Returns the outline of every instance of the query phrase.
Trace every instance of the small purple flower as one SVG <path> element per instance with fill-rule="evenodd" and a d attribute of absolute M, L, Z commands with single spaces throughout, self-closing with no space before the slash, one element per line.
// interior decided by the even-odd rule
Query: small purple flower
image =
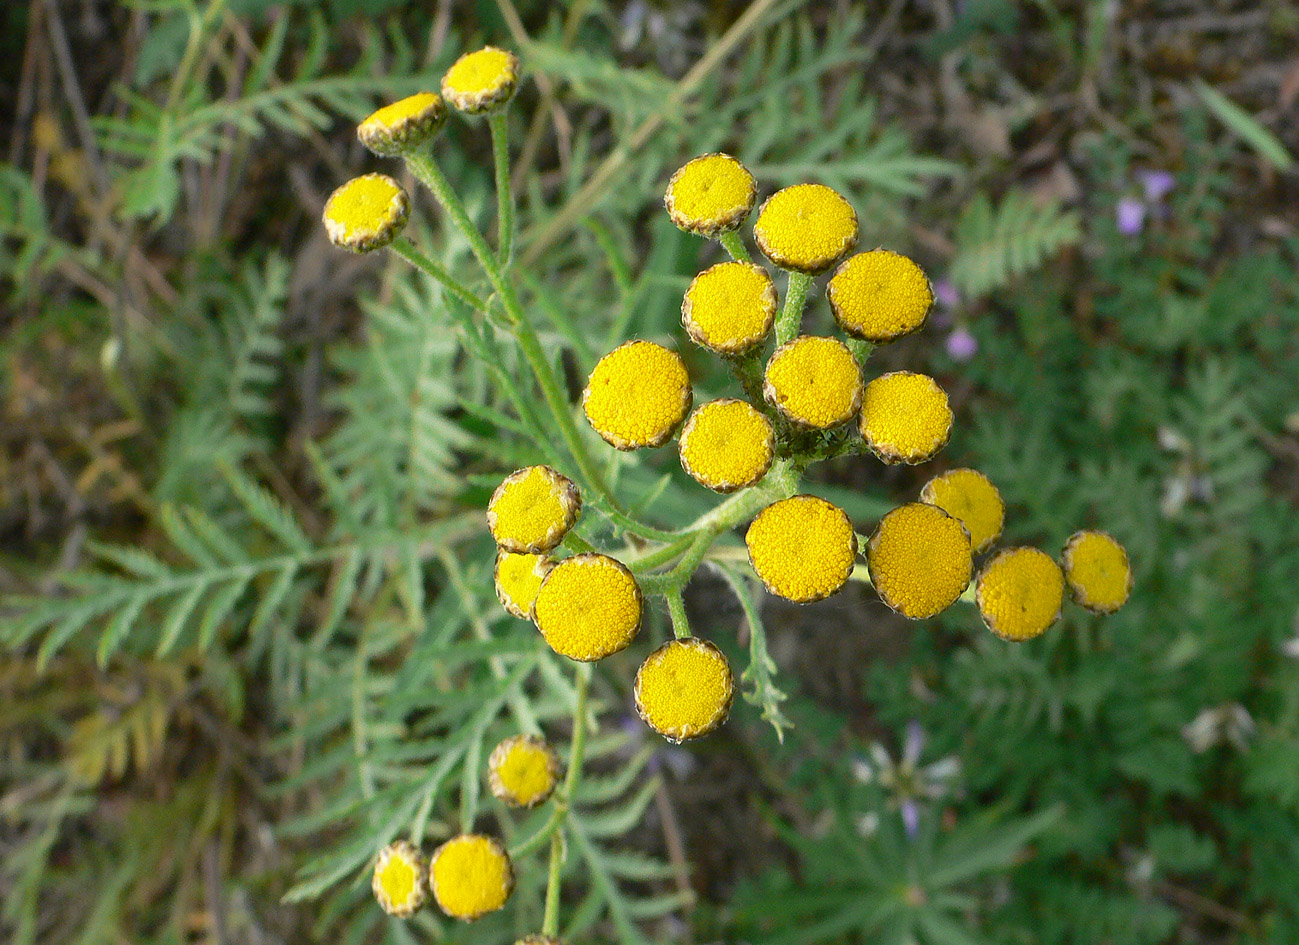
<path fill-rule="evenodd" d="M 1134 197 L 1124 197 L 1118 201 L 1116 208 L 1116 219 L 1117 227 L 1120 233 L 1127 236 L 1136 236 L 1142 231 L 1147 210 L 1145 203 Z"/>
<path fill-rule="evenodd" d="M 1162 200 L 1175 186 L 1176 180 L 1173 174 L 1165 170 L 1141 171 L 1138 176 L 1144 192 L 1145 200 L 1149 203 L 1156 203 Z"/>
<path fill-rule="evenodd" d="M 974 335 L 964 326 L 958 326 L 948 336 L 945 344 L 948 355 L 958 362 L 965 362 L 974 357 L 978 350 L 978 342 Z"/>
<path fill-rule="evenodd" d="M 913 798 L 907 798 L 900 804 L 900 813 L 908 838 L 915 838 L 919 828 L 920 808 Z"/>
<path fill-rule="evenodd" d="M 938 304 L 945 308 L 956 308 L 960 303 L 959 292 L 951 281 L 947 279 L 940 279 L 933 283 L 933 295 Z"/>

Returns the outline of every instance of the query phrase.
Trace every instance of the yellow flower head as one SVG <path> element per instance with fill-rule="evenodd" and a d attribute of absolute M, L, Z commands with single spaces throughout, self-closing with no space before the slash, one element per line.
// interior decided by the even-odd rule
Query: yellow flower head
<path fill-rule="evenodd" d="M 926 375 L 903 371 L 881 375 L 867 384 L 863 395 L 859 425 L 863 440 L 880 460 L 888 464 L 903 463 L 914 464 L 928 461 L 941 450 L 950 439 L 953 417 L 946 394 L 933 378 Z"/>
<path fill-rule="evenodd" d="M 669 641 L 652 652 L 638 670 L 634 687 L 635 704 L 639 715 L 651 729 L 674 743 L 710 734 L 726 719 L 733 699 L 734 687 L 732 675 L 726 659 L 719 649 L 711 643 L 696 637 Z"/>
<path fill-rule="evenodd" d="M 489 758 L 489 784 L 494 795 L 508 805 L 527 808 L 535 807 L 550 797 L 558 783 L 560 770 L 558 758 L 544 739 L 534 735 L 517 735 L 505 739 L 496 746 Z"/>
<path fill-rule="evenodd" d="M 505 610 L 514 616 L 524 619 L 530 619 L 531 609 L 542 582 L 552 563 L 546 556 L 533 554 L 518 554 L 498 549 L 494 570 L 494 579 L 497 596 Z"/>
<path fill-rule="evenodd" d="M 542 554 L 556 547 L 576 521 L 581 508 L 580 493 L 574 483 L 548 466 L 538 465 L 517 470 L 505 478 L 491 495 L 487 511 L 487 523 L 494 540 L 503 549 L 520 554 Z"/>
<path fill-rule="evenodd" d="M 828 283 L 827 294 L 836 322 L 847 334 L 876 343 L 889 342 L 922 328 L 933 301 L 933 293 L 925 273 L 908 257 L 881 248 L 850 257 L 840 265 Z"/>
<path fill-rule="evenodd" d="M 985 475 L 973 469 L 964 468 L 953 470 L 935 477 L 925 484 L 920 494 L 920 501 L 939 507 L 960 521 L 969 532 L 974 553 L 978 554 L 988 549 L 1001 534 L 1004 522 L 1005 505 L 999 491 Z"/>
<path fill-rule="evenodd" d="M 995 634 L 1005 640 L 1015 642 L 1031 639 L 1043 633 L 1060 615 L 1064 589 L 1064 576 L 1058 564 L 1047 554 L 1035 548 L 1018 547 L 1003 550 L 989 560 L 980 573 L 976 585 L 976 600 L 985 625 Z"/>
<path fill-rule="evenodd" d="M 680 229 L 698 235 L 711 238 L 723 232 L 736 229 L 752 210 L 756 195 L 756 185 L 750 172 L 735 158 L 721 153 L 709 153 L 691 160 L 676 171 L 669 180 L 664 201 L 669 216 Z"/>
<path fill-rule="evenodd" d="M 846 345 L 832 337 L 800 336 L 781 346 L 775 351 L 766 368 L 764 382 L 764 398 L 798 426 L 821 429 L 832 428 L 850 420 L 861 407 L 863 390 L 860 367 Z"/>
<path fill-rule="evenodd" d="M 730 356 L 743 354 L 764 340 L 773 328 L 777 304 L 776 288 L 766 270 L 759 266 L 740 262 L 724 262 L 713 266 L 696 276 L 685 294 L 682 307 L 682 325 L 697 344 L 719 354 Z"/>
<path fill-rule="evenodd" d="M 800 184 L 780 190 L 767 199 L 760 208 L 754 230 L 755 238 L 760 249 L 771 261 L 781 268 L 811 274 L 822 272 L 855 246 L 858 236 L 858 221 L 855 211 L 845 199 L 831 188 L 818 184 Z"/>
<path fill-rule="evenodd" d="M 362 121 L 357 130 L 358 139 L 371 151 L 380 156 L 397 156 L 416 147 L 432 138 L 446 121 L 447 112 L 443 99 L 434 92 L 420 92 L 379 109 Z"/>
<path fill-rule="evenodd" d="M 477 51 L 463 55 L 446 72 L 442 81 L 442 96 L 455 108 L 468 114 L 481 114 L 490 112 L 504 106 L 515 94 L 520 75 L 520 61 L 513 53 L 491 46 L 487 46 Z"/>
<path fill-rule="evenodd" d="M 416 847 L 405 841 L 395 841 L 380 851 L 375 866 L 372 881 L 372 891 L 385 913 L 403 918 L 407 918 L 420 908 L 427 899 L 429 891 L 427 883 L 425 861 Z"/>
<path fill-rule="evenodd" d="M 682 466 L 689 475 L 705 487 L 720 493 L 728 493 L 754 485 L 765 476 L 773 457 L 774 434 L 769 419 L 746 402 L 734 399 L 721 399 L 701 406 L 689 417 L 680 439 L 679 450 Z"/>
<path fill-rule="evenodd" d="M 447 915 L 464 920 L 473 920 L 503 907 L 514 888 L 514 872 L 508 853 L 495 839 L 484 835 L 461 834 L 445 842 L 434 852 L 431 861 L 429 885 L 438 904 Z"/>
<path fill-rule="evenodd" d="M 323 221 L 330 240 L 337 246 L 359 254 L 387 246 L 400 234 L 408 219 L 410 203 L 405 192 L 395 180 L 383 174 L 368 174 L 353 179 L 336 189 L 327 200 L 323 214 Z"/>
<path fill-rule="evenodd" d="M 808 603 L 829 597 L 843 587 L 852 571 L 857 551 L 856 535 L 850 520 L 843 510 L 820 498 L 808 495 L 800 495 L 770 504 L 756 516 L 747 531 L 745 539 L 751 564 L 769 592 L 798 603 Z"/>
<path fill-rule="evenodd" d="M 639 630 L 643 603 L 640 589 L 630 571 L 618 561 L 605 555 L 592 553 L 578 555 L 565 559 L 554 566 L 544 580 L 533 605 L 533 619 L 548 644 L 558 653 L 571 659 L 586 662 L 598 660 L 620 651 L 630 644 Z"/>
<path fill-rule="evenodd" d="M 1127 554 L 1123 546 L 1107 533 L 1096 531 L 1079 531 L 1068 539 L 1063 554 L 1065 575 L 1074 598 L 1080 605 L 1098 614 L 1110 614 L 1121 608 L 1127 600 L 1133 587 L 1133 575 Z"/>
<path fill-rule="evenodd" d="M 583 404 L 586 415 L 593 428 L 609 444 L 621 450 L 660 446 L 670 438 L 690 410 L 693 395 L 684 362 L 676 352 L 647 341 L 632 341 L 623 344 L 602 358 L 592 372 L 583 394 Z"/>
<path fill-rule="evenodd" d="M 923 619 L 941 612 L 957 600 L 969 584 L 972 576 L 973 558 L 969 536 L 961 522 L 936 506 L 920 503 L 910 503 L 892 510 L 882 518 L 867 547 L 869 573 L 877 592 L 885 604 L 898 613 L 911 619 Z"/>

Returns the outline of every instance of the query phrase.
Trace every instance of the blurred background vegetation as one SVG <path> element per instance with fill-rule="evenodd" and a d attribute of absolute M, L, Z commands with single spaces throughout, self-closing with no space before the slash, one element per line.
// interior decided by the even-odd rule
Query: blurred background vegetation
<path fill-rule="evenodd" d="M 1128 546 L 1138 579 L 1130 605 L 1103 622 L 1074 609 L 1042 640 L 1014 648 L 992 638 L 965 604 L 919 626 L 903 622 L 857 586 L 823 604 L 742 611 L 727 592 L 728 570 L 701 573 L 688 602 L 697 627 L 744 664 L 754 622 L 764 620 L 774 673 L 759 658 L 728 726 L 688 751 L 650 742 L 628 719 L 631 660 L 601 667 L 595 694 L 603 726 L 566 891 L 566 937 L 582 940 L 927 943 L 1295 943 L 1299 936 L 1299 187 L 1299 10 L 1286 0 L 891 0 L 887 2 L 537 1 L 14 0 L 0 11 L 0 298 L 0 635 L 0 939 L 16 943 L 501 942 L 535 927 L 540 887 L 525 870 L 516 908 L 468 928 L 385 919 L 368 896 L 367 858 L 412 823 L 433 837 L 477 813 L 523 831 L 478 796 L 482 746 L 510 730 L 495 712 L 522 693 L 545 721 L 565 718 L 571 694 L 550 661 L 520 690 L 533 635 L 497 607 L 481 507 L 501 471 L 534 460 L 480 363 L 466 357 L 436 285 L 391 260 L 344 256 L 328 245 L 318 215 L 333 186 L 377 164 L 354 141 L 353 122 L 382 100 L 435 84 L 454 57 L 486 41 L 517 49 L 530 76 L 512 111 L 527 297 L 577 390 L 594 357 L 629 335 L 676 340 L 681 292 L 718 251 L 674 230 L 659 204 L 667 176 L 685 157 L 722 148 L 745 160 L 765 189 L 815 179 L 848 193 L 863 221 L 863 242 L 915 254 L 939 285 L 940 308 L 924 333 L 877 352 L 878 367 L 928 370 L 952 393 L 958 428 L 937 466 L 976 465 L 1009 502 L 1007 540 L 1057 548 L 1076 527 L 1105 527 Z M 819 469 L 817 487 L 868 525 L 934 473 L 856 459 Z M 668 451 L 638 464 L 614 461 L 624 495 L 656 497 L 651 518 L 672 526 L 705 502 Z M 484 130 L 461 123 L 437 143 L 444 167 L 475 211 L 490 219 L 490 151 Z M 411 223 L 453 268 L 470 257 L 434 213 Z M 683 345 L 701 396 L 726 390 L 718 367 Z"/>

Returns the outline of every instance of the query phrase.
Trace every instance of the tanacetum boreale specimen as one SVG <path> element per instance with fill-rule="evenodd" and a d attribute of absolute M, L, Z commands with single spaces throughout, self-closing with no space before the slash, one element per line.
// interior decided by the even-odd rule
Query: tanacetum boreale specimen
<path fill-rule="evenodd" d="M 498 550 L 494 571 L 494 582 L 498 599 L 507 612 L 522 619 L 530 619 L 532 607 L 544 577 L 553 563 L 551 559 L 543 555 L 525 553 L 519 554 L 502 550 Z"/>
<path fill-rule="evenodd" d="M 891 341 L 920 330 L 935 299 L 928 278 L 916 263 L 901 254 L 878 249 L 852 256 L 839 266 L 827 284 L 827 296 L 836 322 L 845 333 L 877 344 Z"/>
<path fill-rule="evenodd" d="M 847 200 L 830 188 L 819 184 L 799 184 L 776 192 L 760 206 L 754 232 L 759 249 L 780 268 L 815 275 L 828 268 L 855 246 L 858 238 L 858 220 L 855 212 Z"/>
<path fill-rule="evenodd" d="M 529 808 L 539 805 L 550 797 L 559 781 L 560 767 L 557 756 L 545 740 L 536 735 L 517 735 L 505 739 L 496 746 L 488 760 L 489 784 L 494 796 L 511 806 Z"/>
<path fill-rule="evenodd" d="M 385 847 L 379 854 L 375 863 L 372 881 L 372 890 L 382 909 L 389 914 L 403 918 L 413 915 L 427 900 L 429 893 L 426 874 L 427 866 L 426 861 L 415 846 L 405 841 L 396 841 Z"/>
<path fill-rule="evenodd" d="M 1116 612 L 1127 601 L 1132 589 L 1133 575 L 1126 551 L 1120 543 L 1107 533 L 1096 531 L 1079 531 L 1070 537 L 1063 550 L 1064 573 L 1074 600 L 1093 613 L 1106 614 Z"/>
<path fill-rule="evenodd" d="M 1005 504 L 998 489 L 985 475 L 973 469 L 963 468 L 952 470 L 930 479 L 921 490 L 920 501 L 937 506 L 960 521 L 969 533 L 973 551 L 977 554 L 987 550 L 1001 535 L 1004 523 Z"/>
<path fill-rule="evenodd" d="M 517 88 L 520 74 L 520 62 L 512 52 L 488 46 L 459 58 L 444 75 L 442 83 L 442 95 L 455 108 L 468 114 L 483 114 L 500 109 L 512 98 Z"/>
<path fill-rule="evenodd" d="M 695 158 L 676 171 L 669 180 L 664 200 L 669 217 L 682 230 L 705 237 L 713 237 L 724 231 L 733 230 L 740 226 L 753 208 L 756 195 L 756 185 L 752 174 L 737 160 L 729 155 L 714 152 Z"/>
<path fill-rule="evenodd" d="M 808 428 L 827 429 L 846 423 L 861 410 L 863 390 L 859 364 L 844 343 L 835 338 L 804 336 L 794 339 L 776 350 L 767 366 L 764 387 L 765 398 L 794 424 Z"/>
<path fill-rule="evenodd" d="M 379 109 L 359 124 L 357 131 L 358 139 L 377 156 L 395 157 L 430 140 L 446 122 L 447 110 L 443 99 L 434 92 L 421 92 Z"/>
<path fill-rule="evenodd" d="M 771 423 L 766 416 L 745 401 L 733 399 L 722 399 L 702 405 L 689 418 L 681 434 L 679 450 L 682 467 L 699 483 L 716 492 L 729 493 L 755 485 L 767 472 L 773 459 L 774 435 Z"/>
<path fill-rule="evenodd" d="M 409 199 L 399 184 L 391 178 L 381 174 L 368 174 L 349 181 L 334 191 L 328 199 L 323 212 L 323 220 L 330 239 L 336 246 L 358 253 L 368 252 L 386 246 L 398 236 L 406 224 L 409 213 Z"/>
<path fill-rule="evenodd" d="M 588 662 L 602 659 L 623 649 L 631 643 L 640 629 L 643 596 L 635 579 L 625 565 L 604 554 L 586 553 L 563 559 L 550 570 L 543 581 L 533 605 L 533 619 L 545 640 L 557 653 L 577 661 Z"/>
<path fill-rule="evenodd" d="M 954 604 L 970 583 L 973 566 L 973 553 L 968 533 L 962 523 L 938 507 L 922 503 L 909 503 L 891 511 L 882 518 L 867 547 L 867 560 L 871 579 L 882 600 L 896 612 L 911 619 L 932 617 Z"/>
<path fill-rule="evenodd" d="M 591 374 L 583 396 L 583 406 L 589 422 L 600 436 L 617 449 L 626 450 L 660 446 L 668 440 L 681 424 L 690 408 L 693 396 L 688 374 L 680 356 L 675 352 L 649 341 L 632 341 L 622 345 L 600 359 Z"/>
<path fill-rule="evenodd" d="M 489 529 L 498 546 L 508 551 L 519 553 L 543 554 L 557 546 L 576 521 L 581 508 L 581 496 L 574 482 L 547 466 L 539 465 L 517 470 L 505 478 L 493 493 L 488 503 L 487 518 Z"/>
<path fill-rule="evenodd" d="M 1064 576 L 1058 564 L 1047 554 L 1035 548 L 1019 547 L 1002 550 L 986 563 L 978 577 L 976 588 L 976 601 L 984 622 L 993 633 L 1005 640 L 1019 642 L 1039 636 L 1059 618 L 1064 594 Z"/>
<path fill-rule="evenodd" d="M 508 854 L 498 841 L 486 835 L 462 834 L 447 841 L 437 848 L 430 859 L 429 886 L 438 905 L 444 913 L 454 918 L 470 921 L 502 908 L 513 891 L 515 880 L 513 866 Z"/>
<path fill-rule="evenodd" d="M 752 567 L 771 593 L 799 603 L 806 603 L 826 598 L 840 590 L 848 580 L 853 568 L 857 550 L 857 539 L 850 520 L 843 510 L 816 496 L 800 495 L 773 503 L 761 511 L 749 526 L 745 539 Z"/>
<path fill-rule="evenodd" d="M 949 441 L 954 418 L 946 394 L 932 377 L 900 370 L 876 378 L 866 385 L 863 395 L 859 425 L 863 441 L 874 454 L 886 463 L 923 463 L 934 457 Z"/>
<path fill-rule="evenodd" d="M 667 642 L 651 653 L 641 666 L 635 679 L 634 696 L 637 712 L 650 728 L 670 741 L 677 742 L 710 734 L 725 720 L 733 700 L 734 686 L 729 664 L 719 649 L 711 642 L 692 637 Z"/>
<path fill-rule="evenodd" d="M 765 340 L 771 332 L 775 319 L 777 299 L 775 286 L 769 274 L 761 266 L 733 261 L 716 264 L 697 275 L 686 292 L 682 307 L 682 323 L 687 332 L 696 343 L 718 354 L 729 356 L 743 354 Z"/>

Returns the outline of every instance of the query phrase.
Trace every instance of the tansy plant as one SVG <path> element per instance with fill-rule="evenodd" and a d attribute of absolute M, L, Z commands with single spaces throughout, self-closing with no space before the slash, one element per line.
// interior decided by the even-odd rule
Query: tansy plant
<path fill-rule="evenodd" d="M 360 123 L 358 137 L 377 157 L 400 158 L 467 242 L 487 285 L 446 267 L 403 235 L 412 201 L 393 177 L 371 172 L 345 183 L 328 199 L 323 221 L 332 242 L 355 253 L 387 248 L 443 284 L 469 351 L 489 363 L 523 430 L 555 429 L 559 440 L 533 436 L 537 462 L 504 476 L 486 504 L 486 528 L 498 548 L 494 570 L 497 596 L 508 614 L 532 622 L 547 646 L 574 664 L 572 735 L 564 762 L 538 730 L 505 739 L 493 750 L 483 772 L 495 797 L 512 808 L 550 807 L 536 834 L 508 849 L 499 838 L 465 829 L 428 855 L 404 840 L 386 846 L 373 862 L 373 890 L 382 909 L 407 917 L 431 899 L 446 916 L 468 921 L 504 907 L 532 851 L 549 849 L 549 870 L 539 942 L 558 936 L 561 865 L 592 720 L 587 701 L 593 664 L 635 647 L 640 664 L 629 696 L 647 727 L 673 743 L 707 736 L 728 718 L 736 683 L 723 647 L 694 635 L 682 595 L 701 566 L 714 566 L 727 578 L 751 619 L 758 613 L 739 570 L 742 555 L 769 593 L 800 604 L 826 599 L 854 580 L 872 585 L 883 604 L 909 620 L 931 618 L 961 600 L 973 601 L 989 630 L 1005 641 L 1030 641 L 1056 622 L 1067 593 L 1095 613 L 1112 613 L 1126 601 L 1133 579 L 1124 548 L 1103 532 L 1081 531 L 1070 539 L 1060 559 L 1028 546 L 991 551 L 1002 533 L 1005 505 L 995 485 L 975 469 L 952 469 L 930 478 L 916 498 L 884 514 L 867 534 L 842 508 L 801 490 L 804 473 L 818 461 L 871 454 L 883 465 L 927 463 L 949 442 L 955 421 L 947 394 L 933 377 L 907 370 L 870 374 L 871 351 L 923 328 L 935 296 L 925 272 L 910 258 L 883 248 L 858 251 L 860 220 L 846 197 L 819 183 L 777 189 L 758 206 L 752 234 L 762 262 L 754 262 L 739 233 L 756 206 L 760 187 L 739 159 L 710 153 L 686 162 L 667 182 L 664 203 L 677 228 L 720 244 L 731 258 L 697 274 L 681 299 L 683 338 L 724 360 L 736 382 L 734 396 L 697 404 L 686 364 L 678 348 L 631 338 L 597 360 L 575 405 L 540 339 L 512 267 L 514 224 L 505 111 L 520 81 L 520 61 L 507 51 L 489 47 L 464 56 L 445 74 L 440 92 L 425 91 L 384 107 Z M 582 424 L 616 451 L 663 449 L 675 439 L 681 469 L 701 487 L 729 497 L 674 530 L 652 526 L 627 510 Z M 435 141 L 451 110 L 485 118 L 491 131 L 497 192 L 496 239 L 489 242 L 438 165 Z M 805 334 L 801 325 L 809 299 L 823 294 L 839 336 Z M 664 606 L 674 637 L 646 645 L 638 641 L 647 609 Z M 760 691 L 772 671 L 759 639 L 746 678 Z M 526 383 L 510 373 L 498 345 L 509 338 L 532 376 Z M 779 731 L 783 720 L 770 693 L 754 693 Z"/>

